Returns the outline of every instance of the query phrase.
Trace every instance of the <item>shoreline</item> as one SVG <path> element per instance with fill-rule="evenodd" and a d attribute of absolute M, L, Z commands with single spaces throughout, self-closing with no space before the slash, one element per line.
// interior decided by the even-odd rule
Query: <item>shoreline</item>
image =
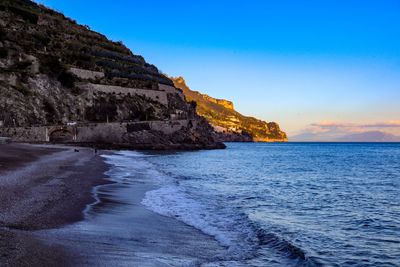
<path fill-rule="evenodd" d="M 84 220 L 59 228 L 39 231 L 35 231 L 35 236 L 44 243 L 51 246 L 61 246 L 74 256 L 68 260 L 68 264 L 75 266 L 144 266 L 195 266 L 224 257 L 227 248 L 221 245 L 213 236 L 206 234 L 199 229 L 189 225 L 176 218 L 162 215 L 149 209 L 142 202 L 148 192 L 160 189 L 163 186 L 154 180 L 154 175 L 157 175 L 147 162 L 136 155 L 126 158 L 126 155 L 132 155 L 130 151 L 114 154 L 110 157 L 105 156 L 105 161 L 118 168 L 111 167 L 108 171 L 107 183 L 93 187 L 93 193 L 98 200 L 86 206 Z"/>
<path fill-rule="evenodd" d="M 108 183 L 105 173 L 109 167 L 99 155 L 95 155 L 92 149 L 80 147 L 75 147 L 22 144 L 0 144 L 0 209 L 0 266 L 31 266 L 36 264 L 65 266 L 68 252 L 57 246 L 49 246 L 37 240 L 33 235 L 33 230 L 39 230 L 57 228 L 81 220 L 85 217 L 83 212 L 87 205 L 95 201 L 92 191 L 95 186 Z"/>
<path fill-rule="evenodd" d="M 87 266 L 89 262 L 94 266 L 103 266 L 107 262 L 114 265 L 114 260 L 153 266 L 165 264 L 169 259 L 173 265 L 197 264 L 224 254 L 226 249 L 219 244 L 213 237 L 205 234 L 199 230 L 176 219 L 163 216 L 147 209 L 141 202 L 147 192 L 159 187 L 148 180 L 152 173 L 146 174 L 147 167 L 137 160 L 133 166 L 134 170 L 122 181 L 111 174 L 112 166 L 103 155 L 108 155 L 113 152 L 99 153 L 95 155 L 92 148 L 57 145 L 44 145 L 20 143 L 0 144 L 0 230 L 0 266 Z M 129 228 L 130 237 L 125 236 L 125 231 Z M 120 251 L 125 251 L 125 256 L 120 255 Z M 93 228 L 97 229 L 95 233 L 91 232 Z M 121 217 L 114 217 L 121 213 Z M 122 244 L 122 237 L 126 238 Z"/>

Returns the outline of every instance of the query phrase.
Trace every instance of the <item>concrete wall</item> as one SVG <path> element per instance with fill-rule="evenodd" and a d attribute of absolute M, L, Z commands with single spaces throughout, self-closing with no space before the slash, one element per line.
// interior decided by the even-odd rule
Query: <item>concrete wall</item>
<path fill-rule="evenodd" d="M 77 138 L 76 142 L 80 142 L 87 143 L 95 142 L 102 143 L 100 142 L 117 143 L 124 143 L 125 139 L 124 137 L 127 133 L 126 123 L 100 123 L 98 124 L 93 124 L 85 126 L 77 126 Z"/>
<path fill-rule="evenodd" d="M 88 83 L 80 85 L 81 88 L 90 92 L 95 92 L 97 91 L 107 93 L 139 95 L 144 96 L 154 101 L 160 102 L 162 104 L 166 106 L 168 105 L 168 101 L 167 94 L 178 94 L 184 100 L 184 95 L 182 91 L 178 90 L 174 87 L 169 85 L 159 84 L 159 90 L 146 89 L 142 89 L 126 87 L 98 84 Z M 81 74 L 77 75 L 82 78 L 91 76 L 91 75 L 95 76 L 97 72 L 95 72 L 84 70 L 71 68 L 71 71 L 74 70 Z M 89 74 L 85 74 L 86 71 Z M 101 71 L 100 73 L 104 75 Z"/>
<path fill-rule="evenodd" d="M 82 79 L 92 79 L 94 80 L 98 78 L 102 78 L 106 75 L 102 72 L 93 71 L 82 69 L 71 67 L 69 71 L 78 77 Z"/>
<path fill-rule="evenodd" d="M 73 142 L 80 143 L 102 142 L 117 143 L 123 143 L 127 140 L 126 137 L 129 132 L 136 131 L 135 128 L 139 130 L 149 130 L 160 131 L 167 135 L 169 135 L 189 125 L 189 120 L 177 120 L 175 121 L 153 121 L 125 123 L 95 123 L 70 126 L 51 126 L 29 127 L 24 127 L 8 128 L 0 127 L 0 136 L 9 137 L 16 142 L 49 142 L 51 133 L 63 129 L 61 130 L 69 131 L 73 136 Z M 193 126 L 196 122 L 192 121 Z"/>
<path fill-rule="evenodd" d="M 160 131 L 167 135 L 173 134 L 173 133 L 182 129 L 182 127 L 187 127 L 189 123 L 189 120 L 180 120 L 178 121 L 149 121 L 143 122 L 121 123 L 103 123 L 93 124 L 82 126 L 77 126 L 77 142 L 105 141 L 111 142 L 122 143 L 126 141 L 125 136 L 131 131 L 135 131 L 135 126 L 139 126 L 137 131 L 146 130 Z"/>
<path fill-rule="evenodd" d="M 13 141 L 18 142 L 43 142 L 47 141 L 47 132 L 46 127 L 27 127 L 5 128 L 1 128 L 0 126 L 0 136 L 6 137 L 10 137 Z"/>
<path fill-rule="evenodd" d="M 150 129 L 160 131 L 166 134 L 171 134 L 179 130 L 183 127 L 187 127 L 188 126 L 189 120 L 180 120 L 178 121 L 174 121 L 154 122 L 150 122 Z"/>

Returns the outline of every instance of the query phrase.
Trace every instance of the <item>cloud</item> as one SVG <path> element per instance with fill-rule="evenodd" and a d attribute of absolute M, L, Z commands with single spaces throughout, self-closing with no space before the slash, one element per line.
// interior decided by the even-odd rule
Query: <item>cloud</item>
<path fill-rule="evenodd" d="M 373 131 L 377 131 L 394 134 L 395 135 L 400 135 L 400 121 L 386 121 L 367 124 L 368 123 L 348 123 L 329 121 L 323 121 L 310 124 L 307 128 L 303 129 L 298 135 L 293 136 L 293 139 L 298 140 L 326 141 L 331 140 L 336 140 L 347 135 L 352 134 L 359 134 Z"/>
<path fill-rule="evenodd" d="M 385 122 L 370 124 L 365 124 L 361 126 L 365 128 L 371 128 L 369 127 L 376 128 L 395 128 L 400 127 L 400 121 L 387 121 L 389 122 Z"/>
<path fill-rule="evenodd" d="M 379 122 L 371 124 L 367 124 L 347 123 L 331 122 L 327 121 L 323 121 L 323 122 L 316 123 L 312 123 L 311 126 L 314 127 L 326 128 L 330 129 L 341 128 L 395 128 L 400 127 L 400 121 L 395 121 Z"/>
<path fill-rule="evenodd" d="M 311 125 L 312 127 L 329 128 L 344 128 L 351 127 L 355 127 L 358 125 L 351 123 L 341 123 L 335 122 L 323 121 L 325 122 L 313 123 Z"/>

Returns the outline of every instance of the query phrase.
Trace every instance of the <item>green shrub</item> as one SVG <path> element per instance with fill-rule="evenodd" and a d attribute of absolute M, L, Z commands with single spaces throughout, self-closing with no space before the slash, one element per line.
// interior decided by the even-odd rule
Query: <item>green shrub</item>
<path fill-rule="evenodd" d="M 60 73 L 58 77 L 58 81 L 60 81 L 62 85 L 68 88 L 74 88 L 75 83 L 76 79 L 75 75 L 67 71 L 64 71 Z"/>
<path fill-rule="evenodd" d="M 41 45 L 46 46 L 50 43 L 51 39 L 45 34 L 41 33 L 36 33 L 34 34 L 33 35 L 33 36 Z"/>
<path fill-rule="evenodd" d="M 31 95 L 29 94 L 32 92 L 30 92 L 28 88 L 27 88 L 23 85 L 19 83 L 15 86 L 14 85 L 14 89 L 15 89 L 21 93 L 25 96 Z"/>
<path fill-rule="evenodd" d="M 32 62 L 28 60 L 23 60 L 25 61 L 19 61 L 14 63 L 13 65 L 9 67 L 8 71 L 12 72 L 16 72 L 21 73 L 26 71 L 28 67 L 30 67 L 32 64 Z"/>
<path fill-rule="evenodd" d="M 94 105 L 86 108 L 85 113 L 85 118 L 90 121 L 99 122 L 114 121 L 117 119 L 118 115 L 117 108 L 118 104 L 116 99 L 115 96 L 109 96 L 107 97 L 101 97 L 97 99 L 94 99 Z"/>
<path fill-rule="evenodd" d="M 37 24 L 38 20 L 38 15 L 29 10 L 14 6 L 11 6 L 7 8 L 15 14 L 21 16 L 24 20 L 29 22 L 33 24 Z"/>
<path fill-rule="evenodd" d="M 62 48 L 62 44 L 59 42 L 55 42 L 53 45 L 53 49 L 57 50 L 61 50 Z"/>
<path fill-rule="evenodd" d="M 75 95 L 79 95 L 83 92 L 81 88 L 75 86 L 71 88 L 71 93 Z"/>
<path fill-rule="evenodd" d="M 8 49 L 3 47 L 0 47 L 0 58 L 3 59 L 8 57 Z"/>
<path fill-rule="evenodd" d="M 62 72 L 66 70 L 65 66 L 60 62 L 58 57 L 53 56 L 49 55 L 42 55 L 40 58 L 40 70 L 41 72 L 57 78 Z"/>
<path fill-rule="evenodd" d="M 76 76 L 69 72 L 68 71 L 67 67 L 59 61 L 58 57 L 46 55 L 43 55 L 40 59 L 40 71 L 43 73 L 47 74 L 52 77 L 57 79 L 62 85 L 68 88 L 73 88 L 75 84 L 76 78 Z"/>
<path fill-rule="evenodd" d="M 75 65 L 86 68 L 94 68 L 95 65 L 91 56 L 82 52 L 68 52 L 63 55 L 63 59 L 70 64 Z"/>
<path fill-rule="evenodd" d="M 56 111 L 54 105 L 46 99 L 43 102 L 43 109 L 46 113 L 46 118 L 47 122 L 54 122 L 56 114 Z"/>
<path fill-rule="evenodd" d="M 106 42 L 102 42 L 98 44 L 98 45 L 106 50 L 107 50 L 123 54 L 127 54 L 129 50 L 120 43 Z"/>
<path fill-rule="evenodd" d="M 0 41 L 1 41 L 5 40 L 6 34 L 7 34 L 5 30 L 1 27 L 0 28 Z"/>

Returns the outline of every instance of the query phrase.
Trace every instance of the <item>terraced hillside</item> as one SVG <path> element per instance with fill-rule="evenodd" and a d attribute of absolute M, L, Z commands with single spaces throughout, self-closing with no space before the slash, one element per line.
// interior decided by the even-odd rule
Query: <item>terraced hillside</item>
<path fill-rule="evenodd" d="M 184 144 L 198 148 L 216 146 L 211 128 L 205 120 L 196 115 L 195 107 L 185 102 L 182 93 L 174 88 L 173 82 L 159 71 L 155 66 L 146 62 L 142 56 L 136 55 L 120 42 L 110 41 L 103 35 L 93 31 L 87 26 L 78 25 L 75 21 L 59 13 L 28 0 L 0 0 L 0 127 L 4 127 L 2 132 L 11 135 L 5 128 L 64 125 L 69 123 L 106 123 L 152 121 L 183 121 L 181 130 L 174 132 L 146 127 L 140 134 L 127 133 L 124 139 L 128 145 L 134 139 L 136 143 L 144 142 L 153 144 L 159 142 L 166 146 Z M 143 136 L 152 137 L 145 140 Z M 114 140 L 106 140 L 112 144 Z"/>

